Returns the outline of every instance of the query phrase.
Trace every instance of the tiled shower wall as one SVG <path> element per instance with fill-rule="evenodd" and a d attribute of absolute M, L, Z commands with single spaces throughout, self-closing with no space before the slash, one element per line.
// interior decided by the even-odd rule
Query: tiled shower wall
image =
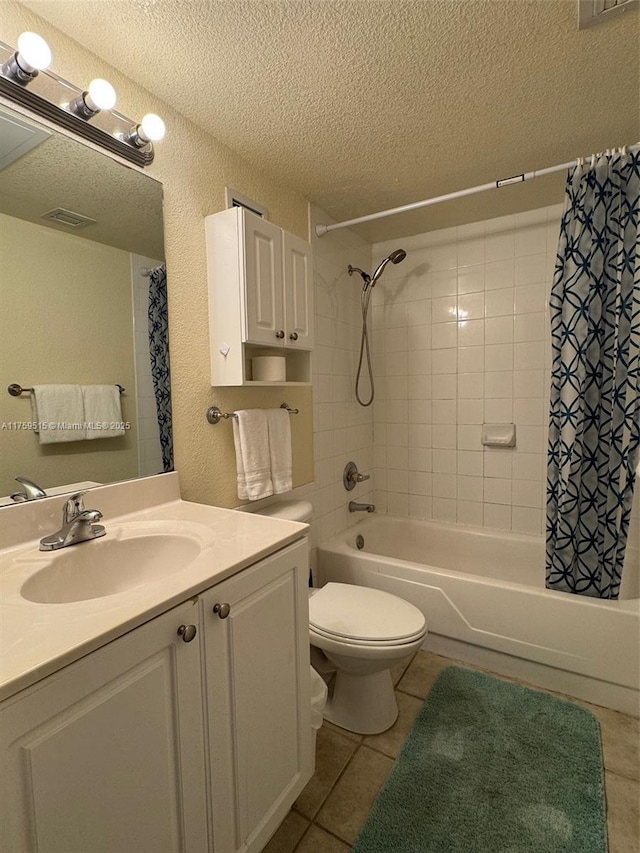
<path fill-rule="evenodd" d="M 319 208 L 311 208 L 314 272 L 316 345 L 313 356 L 315 480 L 290 495 L 313 501 L 312 547 L 345 529 L 362 517 L 347 510 L 349 500 L 374 501 L 379 512 L 534 533 L 543 532 L 550 355 L 548 305 L 562 204 L 511 216 L 377 244 L 373 247 L 348 228 L 317 238 L 314 225 L 332 221 Z M 355 401 L 354 388 L 361 332 L 360 276 L 348 277 L 348 264 L 370 271 L 398 246 L 407 250 L 407 258 L 398 265 L 388 264 L 374 291 L 370 319 L 376 389 L 375 405 L 365 409 Z M 516 423 L 517 443 L 514 449 L 484 448 L 480 442 L 482 423 Z M 361 471 L 374 476 L 348 493 L 342 485 L 342 471 L 347 461 L 354 460 Z M 638 546 L 640 501 L 636 500 L 630 541 Z"/>
<path fill-rule="evenodd" d="M 379 390 L 374 406 L 376 501 L 380 509 L 396 515 L 433 519 L 531 533 L 542 533 L 550 355 L 548 304 L 562 205 L 377 244 L 373 248 L 373 266 L 397 247 L 405 248 L 408 257 L 398 265 L 389 264 L 374 293 L 373 316 L 376 378 Z M 516 448 L 484 449 L 481 443 L 482 423 L 516 423 Z"/>
<path fill-rule="evenodd" d="M 319 209 L 312 207 L 310 215 L 314 258 L 315 343 L 313 355 L 314 440 L 315 482 L 295 490 L 291 497 L 307 498 L 315 505 L 311 537 L 313 546 L 343 530 L 360 518 L 359 514 L 349 513 L 347 507 L 350 499 L 364 502 L 372 500 L 374 487 L 373 466 L 373 413 L 371 408 L 363 408 L 356 402 L 353 390 L 359 349 L 361 318 L 359 298 L 362 284 L 360 276 L 349 277 L 347 270 L 349 264 L 368 270 L 371 264 L 371 245 L 348 229 L 331 233 L 321 238 L 315 236 L 315 223 L 328 223 L 332 220 Z M 370 479 L 349 492 L 344 489 L 341 473 L 349 460 L 354 460 L 361 472 L 373 474 Z"/>

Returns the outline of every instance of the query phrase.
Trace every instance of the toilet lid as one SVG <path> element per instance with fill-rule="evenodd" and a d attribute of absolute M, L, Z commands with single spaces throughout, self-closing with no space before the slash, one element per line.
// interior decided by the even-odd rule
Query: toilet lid
<path fill-rule="evenodd" d="M 377 589 L 341 583 L 328 583 L 309 598 L 310 626 L 325 636 L 343 637 L 352 640 L 391 644 L 413 639 L 425 630 L 425 618 L 421 611 L 411 604 L 396 596 Z"/>

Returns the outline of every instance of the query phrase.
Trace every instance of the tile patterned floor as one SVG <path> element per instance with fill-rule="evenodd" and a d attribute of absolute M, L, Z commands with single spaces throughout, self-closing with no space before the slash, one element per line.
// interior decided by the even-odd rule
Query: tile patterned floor
<path fill-rule="evenodd" d="M 443 668 L 457 662 L 425 652 L 419 652 L 414 658 L 399 665 L 393 672 L 400 717 L 391 729 L 379 735 L 362 737 L 325 723 L 318 733 L 315 774 L 265 849 L 265 853 L 347 853 L 357 837 L 378 792 L 388 775 L 395 759 L 434 680 Z M 607 709 L 580 702 L 599 718 L 602 734 L 608 816 L 609 853 L 640 853 L 640 735 L 638 719 Z"/>

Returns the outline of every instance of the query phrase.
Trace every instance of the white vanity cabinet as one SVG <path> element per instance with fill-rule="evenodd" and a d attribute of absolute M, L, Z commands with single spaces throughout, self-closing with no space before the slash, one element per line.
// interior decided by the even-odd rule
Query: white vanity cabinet
<path fill-rule="evenodd" d="M 262 849 L 312 775 L 314 762 L 312 751 L 309 688 L 308 594 L 306 572 L 299 570 L 307 555 L 300 546 L 294 546 L 227 580 L 202 595 L 206 717 L 210 720 L 209 739 L 215 849 L 216 853 L 256 852 Z"/>
<path fill-rule="evenodd" d="M 201 683 L 201 658 L 198 640 L 186 643 L 177 633 L 179 626 L 193 625 L 199 633 L 199 608 L 189 601 L 99 649 L 4 702 L 0 707 L 0 848 L 8 853 L 199 853 L 207 851 L 207 809 Z"/>
<path fill-rule="evenodd" d="M 259 853 L 314 771 L 311 747 L 306 539 L 281 550 L 111 642 L 0 704 L 0 850 L 14 853 Z"/>
<path fill-rule="evenodd" d="M 309 351 L 313 348 L 313 282 L 310 244 L 243 208 L 235 207 L 207 217 L 205 221 L 209 286 L 209 315 L 212 385 L 266 384 L 253 379 L 251 358 L 262 355 L 280 355 L 286 359 L 286 380 L 280 384 L 310 384 L 311 375 Z"/>

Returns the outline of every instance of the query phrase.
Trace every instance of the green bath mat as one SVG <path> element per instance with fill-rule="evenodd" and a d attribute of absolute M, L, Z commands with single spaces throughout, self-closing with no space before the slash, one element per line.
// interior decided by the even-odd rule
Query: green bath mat
<path fill-rule="evenodd" d="M 376 801 L 351 853 L 561 853 L 607 853 L 604 787 L 599 726 L 595 716 L 576 704 L 471 670 L 450 666 L 439 675 L 391 772 Z"/>

